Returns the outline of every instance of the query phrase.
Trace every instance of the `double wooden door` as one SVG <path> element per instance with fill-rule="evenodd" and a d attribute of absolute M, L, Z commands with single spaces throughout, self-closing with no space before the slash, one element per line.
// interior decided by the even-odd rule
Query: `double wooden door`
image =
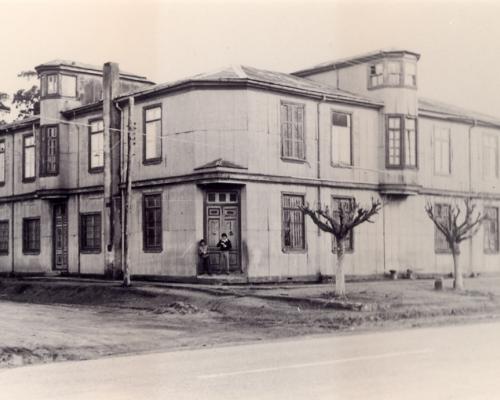
<path fill-rule="evenodd" d="M 229 253 L 230 272 L 241 272 L 240 255 L 240 229 L 239 222 L 240 218 L 239 211 L 239 204 L 235 202 L 227 204 L 222 203 L 218 204 L 214 203 L 207 203 L 206 208 L 206 222 L 205 220 L 207 242 L 209 249 L 211 271 L 216 272 L 225 272 L 225 266 L 222 259 L 220 250 L 216 246 L 222 234 L 225 232 L 232 245 L 232 249 Z"/>
<path fill-rule="evenodd" d="M 68 269 L 68 226 L 67 203 L 55 203 L 53 206 L 53 270 L 64 271 Z"/>

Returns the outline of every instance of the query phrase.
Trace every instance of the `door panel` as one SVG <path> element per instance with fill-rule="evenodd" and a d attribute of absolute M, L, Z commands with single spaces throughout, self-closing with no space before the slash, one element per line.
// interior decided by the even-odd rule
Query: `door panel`
<path fill-rule="evenodd" d="M 68 226 L 67 207 L 66 203 L 61 203 L 59 204 L 54 204 L 53 209 L 53 223 L 54 221 L 53 238 L 54 262 L 53 268 L 56 270 L 68 270 Z"/>

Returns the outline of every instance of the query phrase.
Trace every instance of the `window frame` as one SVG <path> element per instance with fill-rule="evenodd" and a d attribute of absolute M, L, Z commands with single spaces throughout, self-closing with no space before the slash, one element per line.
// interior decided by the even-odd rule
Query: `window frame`
<path fill-rule="evenodd" d="M 280 154 L 281 160 L 288 162 L 303 163 L 307 162 L 306 130 L 305 103 L 298 103 L 290 101 L 285 100 L 281 100 L 279 110 L 279 119 L 280 141 Z M 293 156 L 294 150 L 293 146 L 294 141 L 298 141 L 298 139 L 291 138 L 292 142 L 292 155 L 285 155 L 284 148 L 284 134 L 283 127 L 284 123 L 288 123 L 292 124 L 293 122 L 286 121 L 286 122 L 282 120 L 282 106 L 290 106 L 302 109 L 302 136 L 303 158 Z"/>
<path fill-rule="evenodd" d="M 163 251 L 163 196 L 162 192 L 150 192 L 142 194 L 142 224 L 143 246 L 143 252 L 151 252 L 155 253 Z M 146 199 L 149 197 L 159 197 L 160 203 L 159 207 L 154 207 L 154 209 L 159 209 L 159 245 L 152 245 L 148 243 L 147 234 L 146 218 L 146 214 L 149 208 L 146 205 Z M 156 229 L 156 226 L 153 228 Z"/>
<path fill-rule="evenodd" d="M 79 220 L 79 252 L 85 254 L 97 254 L 101 253 L 102 249 L 102 212 L 81 212 Z M 94 224 L 94 234 L 98 231 L 98 237 L 97 246 L 89 246 L 86 242 L 86 236 L 88 223 L 86 219 L 90 217 L 99 217 L 99 231 L 95 230 L 95 221 Z"/>
<path fill-rule="evenodd" d="M 481 153 L 483 161 L 482 164 L 482 178 L 485 180 L 497 180 L 499 177 L 499 137 L 495 134 L 491 132 L 483 132 L 481 139 Z M 494 139 L 495 141 L 495 149 L 494 147 L 495 153 L 494 155 L 495 159 L 495 170 L 493 175 L 486 175 L 485 162 L 486 159 L 485 154 L 485 138 Z M 492 149 L 489 145 L 487 149 Z"/>
<path fill-rule="evenodd" d="M 418 170 L 419 166 L 419 159 L 418 154 L 419 150 L 418 141 L 419 137 L 418 130 L 418 117 L 414 116 L 399 114 L 386 114 L 385 123 L 385 157 L 386 169 L 390 169 L 403 170 L 403 169 Z M 400 147 L 399 164 L 390 164 L 389 149 L 389 119 L 396 118 L 400 119 L 399 139 Z M 406 164 L 406 121 L 410 119 L 415 121 L 415 165 Z"/>
<path fill-rule="evenodd" d="M 330 163 L 332 167 L 352 167 L 354 164 L 353 160 L 354 156 L 353 141 L 353 111 L 344 111 L 333 109 L 331 111 L 331 123 L 330 146 Z M 350 140 L 349 147 L 350 145 L 349 154 L 350 161 L 348 164 L 340 162 L 335 162 L 333 152 L 333 143 L 334 129 L 333 118 L 334 114 L 343 114 L 348 116 L 349 120 L 349 136 Z"/>
<path fill-rule="evenodd" d="M 452 252 L 444 235 L 435 225 L 433 222 L 434 232 L 434 250 L 435 254 L 451 254 Z M 438 206 L 441 210 L 445 206 L 448 210 L 448 216 L 451 211 L 451 207 L 452 207 L 450 203 L 446 203 L 442 202 L 444 203 L 436 203 L 434 204 L 434 208 L 436 211 L 436 215 L 437 213 Z M 438 235 L 441 235 L 443 239 L 443 242 L 446 246 L 446 248 L 438 246 L 439 242 L 438 237 Z"/>
<path fill-rule="evenodd" d="M 58 79 L 58 93 L 60 97 L 69 98 L 77 98 L 78 96 L 78 76 L 73 74 L 64 73 L 60 73 Z M 62 85 L 62 76 L 66 76 L 75 79 L 75 95 L 73 96 L 63 95 L 62 90 L 63 86 Z"/>
<path fill-rule="evenodd" d="M 26 183 L 29 182 L 34 182 L 36 179 L 36 139 L 34 133 L 27 133 L 22 136 L 22 182 Z M 33 176 L 26 177 L 26 154 L 28 148 L 33 148 L 33 166 L 34 172 Z M 33 145 L 29 146 L 26 146 L 26 140 L 31 137 L 33 138 Z"/>
<path fill-rule="evenodd" d="M 417 62 L 412 60 L 399 57 L 389 57 L 384 59 L 371 62 L 367 64 L 368 67 L 367 72 L 368 90 L 383 88 L 402 88 L 417 89 L 418 79 L 418 73 Z M 389 82 L 390 73 L 389 72 L 389 63 L 399 63 L 400 67 L 399 80 L 399 84 L 393 84 Z M 414 79 L 414 84 L 406 84 L 406 76 L 407 78 L 406 68 L 409 64 L 413 65 L 415 70 Z M 376 69 L 376 65 L 382 65 L 382 74 L 371 75 L 372 67 Z M 376 84 L 372 84 L 372 76 L 382 77 L 381 84 L 378 79 Z"/>
<path fill-rule="evenodd" d="M 0 187 L 5 185 L 6 181 L 6 164 L 6 146 L 7 146 L 5 138 L 1 138 L 3 139 L 0 139 L 0 168 L 3 172 L 3 179 L 1 179 L 2 178 L 2 174 L 0 174 L 0 182 Z M 1 159 L 3 156 L 3 162 Z M 3 151 L 2 148 L 2 144 L 3 146 Z"/>
<path fill-rule="evenodd" d="M 285 245 L 285 228 L 284 213 L 285 209 L 298 210 L 293 208 L 285 208 L 283 205 L 283 200 L 285 196 L 302 197 L 302 205 L 305 205 L 306 194 L 297 192 L 281 192 L 280 200 L 281 218 L 281 228 L 282 248 L 282 252 L 287 253 L 306 253 L 308 249 L 307 245 L 306 230 L 306 217 L 305 213 L 301 209 L 300 211 L 302 215 L 302 236 L 303 240 L 302 247 L 293 247 Z"/>
<path fill-rule="evenodd" d="M 451 128 L 447 128 L 436 126 L 434 126 L 433 133 L 433 156 L 434 158 L 433 163 L 434 171 L 434 175 L 441 176 L 448 176 L 452 175 L 452 151 L 451 132 Z M 448 167 L 447 172 L 444 172 L 438 168 L 437 163 L 438 159 L 437 154 L 438 147 L 437 144 L 438 142 L 442 144 L 446 142 L 440 138 L 438 134 L 440 132 L 446 131 L 448 151 Z"/>
<path fill-rule="evenodd" d="M 53 176 L 57 176 L 59 174 L 60 158 L 60 137 L 59 126 L 56 124 L 41 126 L 40 133 L 40 152 L 39 169 L 41 177 Z M 56 151 L 55 164 L 55 171 L 48 171 L 48 166 L 47 161 L 48 157 L 49 141 L 52 139 L 48 135 L 48 130 L 55 128 L 56 130 L 55 147 Z"/>
<path fill-rule="evenodd" d="M 97 117 L 88 120 L 88 158 L 88 171 L 90 174 L 101 173 L 104 171 L 104 162 L 105 164 L 104 155 L 104 148 L 106 144 L 104 141 L 105 137 L 104 136 L 104 122 L 102 131 L 98 131 L 94 132 L 92 130 L 92 123 L 103 121 L 103 117 Z M 92 165 L 92 136 L 98 134 L 102 134 L 103 140 L 103 165 L 94 167 Z"/>
<path fill-rule="evenodd" d="M 484 215 L 485 219 L 483 222 L 483 254 L 497 254 L 500 252 L 499 227 L 499 208 L 494 206 L 484 206 Z M 495 249 L 491 249 L 488 245 L 488 249 L 486 246 L 487 242 L 489 245 L 489 241 L 487 241 L 487 237 L 489 234 L 489 227 L 487 231 L 485 221 L 491 222 L 493 220 L 496 227 Z M 486 209 L 494 209 L 496 214 L 496 218 L 494 219 L 489 216 Z"/>
<path fill-rule="evenodd" d="M 349 236 L 344 239 L 344 242 L 349 241 L 349 248 L 344 244 L 344 253 L 349 254 L 354 253 L 355 249 L 354 233 L 354 229 L 352 229 Z M 331 195 L 331 206 L 332 214 L 335 212 L 334 205 L 335 200 L 349 200 L 351 207 L 355 204 L 355 197 L 351 196 L 335 195 Z M 331 249 L 332 253 L 336 254 L 336 239 L 332 234 L 332 244 Z"/>
<path fill-rule="evenodd" d="M 22 250 L 23 254 L 30 255 L 36 255 L 40 254 L 41 250 L 41 221 L 40 217 L 27 217 L 22 219 Z M 32 248 L 27 246 L 29 242 L 27 236 L 28 232 L 27 231 L 28 225 L 31 223 L 36 223 L 37 225 L 38 234 L 35 238 L 38 246 Z"/>
<path fill-rule="evenodd" d="M 143 146 L 143 165 L 151 165 L 158 164 L 162 162 L 163 152 L 163 136 L 163 122 L 164 116 L 162 103 L 157 103 L 143 107 L 142 115 L 143 119 L 143 133 L 142 138 Z M 146 147 L 147 143 L 146 136 L 146 124 L 151 122 L 155 122 L 160 121 L 159 125 L 160 127 L 158 134 L 159 136 L 156 140 L 157 146 L 159 146 L 159 156 L 151 158 L 146 158 Z M 160 110 L 160 118 L 149 121 L 146 121 L 146 115 L 148 110 L 159 108 Z"/>
<path fill-rule="evenodd" d="M 0 233 L 1 231 L 1 226 L 5 226 L 6 224 L 6 233 L 7 231 L 6 240 L 6 249 L 3 249 L 1 245 L 0 246 L 0 255 L 7 255 L 9 254 L 10 242 L 10 221 L 7 219 L 1 219 L 0 222 Z M 2 242 L 2 237 L 0 234 L 0 245 Z"/>

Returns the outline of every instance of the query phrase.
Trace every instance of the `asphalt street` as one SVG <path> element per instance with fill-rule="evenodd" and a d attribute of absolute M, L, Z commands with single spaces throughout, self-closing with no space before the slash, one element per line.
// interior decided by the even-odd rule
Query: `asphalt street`
<path fill-rule="evenodd" d="M 73 400 L 205 399 L 391 399 L 500 399 L 500 322 L 480 324 L 317 337 L 196 350 L 190 350 L 128 356 L 77 362 L 67 362 L 18 368 L 0 371 L 0 399 Z"/>

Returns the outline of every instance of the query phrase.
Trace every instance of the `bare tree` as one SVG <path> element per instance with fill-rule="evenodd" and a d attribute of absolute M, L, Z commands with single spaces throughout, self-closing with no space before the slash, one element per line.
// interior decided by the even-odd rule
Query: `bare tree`
<path fill-rule="evenodd" d="M 346 296 L 345 279 L 343 265 L 345 250 L 345 245 L 344 240 L 355 227 L 365 222 L 374 222 L 369 219 L 379 212 L 382 206 L 379 200 L 372 199 L 371 207 L 362 207 L 354 200 L 348 203 L 342 202 L 338 202 L 338 207 L 330 212 L 328 205 L 323 209 L 319 203 L 317 209 L 311 209 L 308 204 L 302 207 L 303 212 L 310 216 L 313 221 L 320 229 L 333 235 L 336 241 L 336 245 L 337 265 L 335 277 L 335 295 L 342 297 Z"/>
<path fill-rule="evenodd" d="M 459 217 L 461 213 L 461 208 L 457 203 L 450 206 L 447 215 L 441 215 L 436 212 L 436 205 L 429 202 L 425 205 L 425 210 L 430 219 L 433 221 L 436 227 L 444 236 L 451 251 L 453 257 L 454 271 L 454 288 L 460 290 L 464 290 L 464 283 L 459 261 L 459 246 L 462 241 L 472 238 L 477 232 L 484 217 L 479 212 L 474 218 L 474 212 L 476 205 L 472 203 L 470 199 L 464 199 L 465 207 L 465 214 L 462 222 L 459 222 Z"/>

